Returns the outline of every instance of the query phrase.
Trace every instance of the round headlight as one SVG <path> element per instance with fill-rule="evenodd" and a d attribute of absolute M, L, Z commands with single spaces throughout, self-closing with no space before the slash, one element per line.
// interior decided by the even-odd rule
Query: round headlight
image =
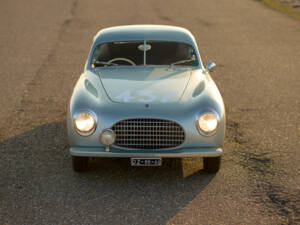
<path fill-rule="evenodd" d="M 76 115 L 75 114 L 74 121 L 74 125 L 75 129 L 80 135 L 85 136 L 91 135 L 95 130 L 96 128 L 96 121 L 95 116 L 88 112 L 83 112 Z"/>
<path fill-rule="evenodd" d="M 196 123 L 197 123 L 197 127 L 200 133 L 208 136 L 213 134 L 216 132 L 218 125 L 218 118 L 215 113 L 207 112 L 209 113 L 205 113 L 200 116 Z"/>
<path fill-rule="evenodd" d="M 106 146 L 112 145 L 115 141 L 116 135 L 113 130 L 109 129 L 104 129 L 106 130 L 103 130 L 100 136 L 100 140 L 102 144 L 103 143 Z"/>

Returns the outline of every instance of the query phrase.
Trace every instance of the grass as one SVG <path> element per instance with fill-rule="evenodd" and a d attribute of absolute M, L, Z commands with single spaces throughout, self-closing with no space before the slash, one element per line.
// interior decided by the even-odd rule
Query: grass
<path fill-rule="evenodd" d="M 300 9 L 294 8 L 287 4 L 285 5 L 279 2 L 281 1 L 278 0 L 257 0 L 268 6 L 271 8 L 289 15 L 290 16 L 296 19 L 300 20 Z"/>

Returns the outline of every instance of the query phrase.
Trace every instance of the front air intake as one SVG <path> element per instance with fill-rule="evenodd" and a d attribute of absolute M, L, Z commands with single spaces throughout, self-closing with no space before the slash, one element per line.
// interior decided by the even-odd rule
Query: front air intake
<path fill-rule="evenodd" d="M 162 119 L 144 118 L 137 118 L 133 119 L 128 119 L 120 121 L 113 125 L 112 129 L 116 134 L 116 140 L 114 144 L 115 146 L 131 149 L 166 149 L 173 148 L 179 146 L 184 142 L 185 138 L 185 134 L 183 129 L 180 125 L 175 122 L 167 120 Z"/>

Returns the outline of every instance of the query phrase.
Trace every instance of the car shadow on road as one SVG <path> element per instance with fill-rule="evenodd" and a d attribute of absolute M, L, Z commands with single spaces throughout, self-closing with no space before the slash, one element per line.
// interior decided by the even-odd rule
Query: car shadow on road
<path fill-rule="evenodd" d="M 65 122 L 45 124 L 24 133 L 0 142 L 1 163 L 0 167 L 1 171 L 0 192 L 5 194 L 0 200 L 0 218 L 5 218 L 4 223 L 68 223 L 72 222 L 94 224 L 166 224 L 202 192 L 216 175 L 205 173 L 202 169 L 202 159 L 164 159 L 162 167 L 130 167 L 128 159 L 91 159 L 88 172 L 82 173 L 74 173 L 71 167 L 71 158 L 69 154 L 65 126 Z M 13 213 L 14 217 L 7 217 Z"/>

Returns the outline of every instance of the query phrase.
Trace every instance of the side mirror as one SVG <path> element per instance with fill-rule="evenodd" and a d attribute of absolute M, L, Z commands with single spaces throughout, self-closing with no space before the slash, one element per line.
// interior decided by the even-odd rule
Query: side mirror
<path fill-rule="evenodd" d="M 207 64 L 207 69 L 209 72 L 213 72 L 215 67 L 216 67 L 216 64 L 213 62 L 211 62 Z"/>

